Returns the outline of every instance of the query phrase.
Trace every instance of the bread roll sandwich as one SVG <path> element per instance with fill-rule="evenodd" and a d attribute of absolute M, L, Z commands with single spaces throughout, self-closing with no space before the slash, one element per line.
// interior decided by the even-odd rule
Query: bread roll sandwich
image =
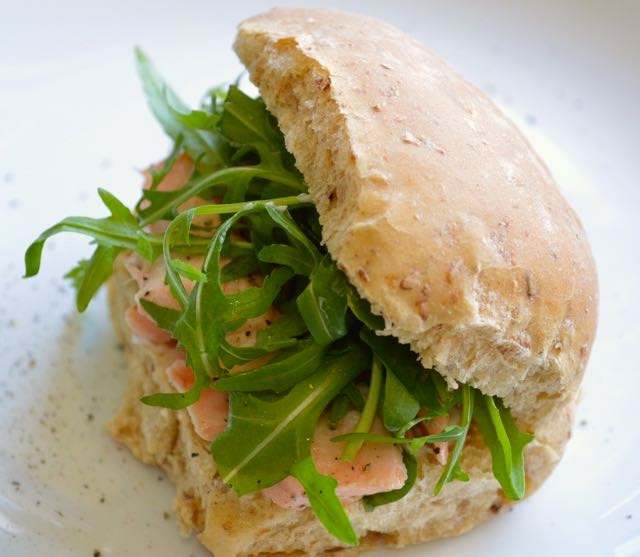
<path fill-rule="evenodd" d="M 71 217 L 44 232 L 26 251 L 27 277 L 38 273 L 43 244 L 53 233 L 71 231 L 89 235 L 96 245 L 92 256 L 67 274 L 77 287 L 77 307 L 83 311 L 101 284 L 108 282 L 112 316 L 132 371 L 121 408 L 107 428 L 142 461 L 162 467 L 177 485 L 176 510 L 185 534 L 193 531 L 217 557 L 353 552 L 377 545 L 400 546 L 463 533 L 536 490 L 557 464 L 570 435 L 573 412 L 596 328 L 597 288 L 593 259 L 580 221 L 557 189 L 549 172 L 514 125 L 479 91 L 413 38 L 378 20 L 335 11 L 279 8 L 241 23 L 234 47 L 261 95 L 254 99 L 235 85 L 210 89 L 197 109 L 188 108 L 163 80 L 142 51 L 137 52 L 138 68 L 151 109 L 174 144 L 169 155 L 145 171 L 142 197 L 132 212 L 106 190 L 99 192 L 111 215 L 101 219 Z"/>

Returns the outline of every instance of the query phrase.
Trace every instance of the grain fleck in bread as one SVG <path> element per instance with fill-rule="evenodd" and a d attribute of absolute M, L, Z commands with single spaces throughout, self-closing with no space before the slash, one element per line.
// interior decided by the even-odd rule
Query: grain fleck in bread
<path fill-rule="evenodd" d="M 386 332 L 411 345 L 426 366 L 433 366 L 453 384 L 465 381 L 489 394 L 502 396 L 520 423 L 535 433 L 536 440 L 525 448 L 528 494 L 538 487 L 556 465 L 570 433 L 574 403 L 595 332 L 597 296 L 594 266 L 581 224 L 555 187 L 549 173 L 521 135 L 482 93 L 467 83 L 429 50 L 389 25 L 368 18 L 330 11 L 285 9 L 250 18 L 240 26 L 235 48 L 285 135 L 286 142 L 305 178 L 320 214 L 326 246 L 351 281 L 385 319 Z M 113 319 L 125 345 L 133 374 L 122 407 L 108 429 L 142 461 L 163 467 L 177 485 L 176 509 L 185 532 L 193 531 L 217 557 L 360 551 L 378 543 L 397 546 L 463 533 L 506 506 L 491 470 L 491 458 L 473 428 L 461 459 L 471 481 L 449 483 L 437 498 L 431 494 L 442 469 L 428 449 L 421 456 L 417 486 L 403 500 L 366 514 L 358 502 L 346 506 L 362 545 L 347 549 L 328 534 L 309 511 L 282 510 L 258 493 L 240 498 L 221 483 L 205 444 L 196 436 L 186 412 L 147 407 L 138 403 L 141 396 L 169 389 L 162 351 L 133 342 L 122 316 L 134 297 L 127 272 L 119 262 L 110 289 Z"/>
<path fill-rule="evenodd" d="M 594 338 L 597 314 L 597 283 L 593 259 L 580 221 L 556 188 L 551 175 L 522 135 L 488 98 L 417 41 L 392 26 L 367 17 L 326 10 L 276 9 L 241 23 L 234 47 L 285 135 L 287 145 L 307 181 L 323 226 L 323 237 L 330 252 L 358 290 L 386 320 L 386 332 L 411 345 L 426 367 L 434 367 L 452 382 L 464 382 L 503 399 L 518 418 L 530 426 L 576 395 Z"/>
<path fill-rule="evenodd" d="M 142 405 L 139 397 L 170 389 L 165 370 L 170 363 L 163 352 L 147 344 L 135 343 L 124 319 L 125 310 L 133 301 L 135 287 L 124 266 L 119 261 L 109 287 L 111 312 L 116 330 L 124 345 L 131 375 L 120 410 L 108 425 L 109 432 L 143 462 L 163 468 L 177 487 L 175 507 L 184 534 L 195 532 L 202 543 L 218 557 L 243 557 L 272 554 L 356 553 L 377 545 L 400 546 L 463 533 L 511 504 L 503 500 L 499 486 L 491 471 L 491 459 L 477 432 L 472 432 L 463 452 L 462 467 L 472 477 L 469 483 L 455 482 L 447 485 L 438 497 L 431 496 L 442 469 L 431 452 L 426 448 L 420 459 L 420 477 L 414 489 L 402 500 L 367 513 L 358 502 L 345 506 L 361 541 L 358 547 L 345 547 L 328 534 L 309 509 L 301 511 L 282 509 L 258 493 L 239 497 L 222 483 L 206 445 L 196 434 L 186 410 L 175 411 Z M 564 407 L 538 432 L 538 438 L 526 448 L 527 487 L 529 494 L 543 481 L 558 461 L 570 430 L 571 418 L 570 408 Z"/>

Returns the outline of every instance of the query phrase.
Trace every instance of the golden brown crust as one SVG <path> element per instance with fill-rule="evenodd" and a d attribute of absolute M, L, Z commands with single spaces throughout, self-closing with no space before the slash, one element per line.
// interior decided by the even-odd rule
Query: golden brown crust
<path fill-rule="evenodd" d="M 519 419 L 532 427 L 575 398 L 594 338 L 597 308 L 597 284 L 593 260 L 581 223 L 556 188 L 550 174 L 524 138 L 483 93 L 465 81 L 433 53 L 392 26 L 370 18 L 332 11 L 299 9 L 277 9 L 242 22 L 234 47 L 285 134 L 287 146 L 304 174 L 320 214 L 324 239 L 331 254 L 361 293 L 386 320 L 386 332 L 411 345 L 426 367 L 434 367 L 451 382 L 464 382 L 503 398 Z"/>
<path fill-rule="evenodd" d="M 343 547 L 328 534 L 308 509 L 303 511 L 280 509 L 259 493 L 239 497 L 221 482 L 206 444 L 195 434 L 187 412 L 145 406 L 138 401 L 142 396 L 170 389 L 165 370 L 171 362 L 171 355 L 150 345 L 135 342 L 124 320 L 125 310 L 133 300 L 135 286 L 119 261 L 109 287 L 111 312 L 115 327 L 125 347 L 125 353 L 132 373 L 121 408 L 108 426 L 110 433 L 129 448 L 136 457 L 146 463 L 161 466 L 177 486 L 175 508 L 184 533 L 196 532 L 200 541 L 218 557 L 243 557 L 272 554 L 294 555 L 298 554 L 355 553 L 376 545 L 401 546 L 463 533 L 506 507 L 491 471 L 490 457 L 476 432 L 472 432 L 463 454 L 462 465 L 472 479 L 467 483 L 457 482 L 447 485 L 438 497 L 432 497 L 433 488 L 442 470 L 432 453 L 425 449 L 420 461 L 420 478 L 411 493 L 401 501 L 366 514 L 359 503 L 348 504 L 347 509 L 362 543 L 356 548 Z M 528 494 L 532 492 L 549 474 L 557 462 L 569 432 L 571 416 L 563 414 L 554 418 L 527 449 Z"/>

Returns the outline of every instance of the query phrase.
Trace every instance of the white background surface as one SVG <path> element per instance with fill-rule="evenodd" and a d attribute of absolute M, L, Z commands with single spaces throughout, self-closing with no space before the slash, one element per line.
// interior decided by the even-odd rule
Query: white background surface
<path fill-rule="evenodd" d="M 0 556 L 91 556 L 97 548 L 105 556 L 205 556 L 195 540 L 182 540 L 171 512 L 173 490 L 157 471 L 137 462 L 107 437 L 102 425 L 114 413 L 127 375 L 100 296 L 83 316 L 75 315 L 71 290 L 59 277 L 88 251 L 85 240 L 69 236 L 55 238 L 45 250 L 43 273 L 34 279 L 22 282 L 22 252 L 39 231 L 69 214 L 102 215 L 95 188 L 103 186 L 133 203 L 141 180 L 136 170 L 163 156 L 169 145 L 147 109 L 134 71 L 132 47 L 142 45 L 182 96 L 194 103 L 209 85 L 235 78 L 241 69 L 230 49 L 237 21 L 270 5 L 265 2 L 145 2 L 137 0 L 102 2 L 2 2 L 0 6 L 0 401 Z M 601 294 L 600 325 L 586 380 L 574 436 L 556 473 L 532 499 L 463 537 L 402 550 L 402 556 L 565 555 L 630 557 L 640 554 L 640 325 L 640 242 L 640 2 L 474 2 L 339 2 L 339 7 L 382 16 L 425 41 L 517 118 L 545 157 L 588 230 L 599 269 Z"/>

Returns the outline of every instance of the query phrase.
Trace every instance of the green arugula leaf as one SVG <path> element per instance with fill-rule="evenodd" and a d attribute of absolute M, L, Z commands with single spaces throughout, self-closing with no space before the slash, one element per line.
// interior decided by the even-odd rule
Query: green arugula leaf
<path fill-rule="evenodd" d="M 304 275 L 309 276 L 314 268 L 322 264 L 322 256 L 316 246 L 304 233 L 298 226 L 287 210 L 268 203 L 266 209 L 273 222 L 280 226 L 299 253 L 307 268 L 308 272 L 299 273 Z"/>
<path fill-rule="evenodd" d="M 328 419 L 328 423 L 331 430 L 335 430 L 342 421 L 348 412 L 350 407 L 350 399 L 344 394 L 342 393 L 337 395 L 331 403 Z"/>
<path fill-rule="evenodd" d="M 98 188 L 98 193 L 101 199 L 110 212 L 112 217 L 115 222 L 120 222 L 129 224 L 133 226 L 137 226 L 137 221 L 129 209 L 111 193 L 102 188 Z"/>
<path fill-rule="evenodd" d="M 145 235 L 142 231 L 138 231 L 138 240 L 136 244 L 135 250 L 145 261 L 153 262 L 156 258 L 159 253 L 158 246 L 153 244 L 147 235 Z"/>
<path fill-rule="evenodd" d="M 301 341 L 295 346 L 286 350 L 267 363 L 256 369 L 220 379 L 214 383 L 214 388 L 219 391 L 230 392 L 241 392 L 271 390 L 280 393 L 292 387 L 308 377 L 316 371 L 322 362 L 326 348 L 316 343 L 311 339 Z"/>
<path fill-rule="evenodd" d="M 203 110 L 209 113 L 220 114 L 222 110 L 222 106 L 226 97 L 229 85 L 228 83 L 223 83 L 210 88 L 203 96 L 200 105 Z M 237 79 L 235 83 L 237 85 L 238 81 Z"/>
<path fill-rule="evenodd" d="M 91 237 L 102 245 L 135 250 L 138 242 L 138 234 L 137 227 L 115 221 L 111 218 L 103 219 L 96 219 L 85 217 L 67 217 L 52 227 L 44 231 L 28 248 L 25 254 L 25 277 L 35 276 L 39 271 L 43 247 L 46 241 L 51 237 L 62 232 L 73 232 Z"/>
<path fill-rule="evenodd" d="M 533 440 L 533 436 L 520 430 L 510 414 L 501 401 L 475 391 L 476 407 L 473 417 L 481 432 L 485 443 L 492 455 L 492 466 L 494 475 L 498 480 L 507 498 L 514 500 L 520 500 L 525 495 L 524 447 Z"/>
<path fill-rule="evenodd" d="M 111 246 L 106 246 L 98 245 L 90 259 L 82 261 L 64 277 L 72 279 L 76 290 L 76 304 L 77 310 L 81 313 L 85 311 L 90 301 L 100 287 L 112 274 L 114 261 L 121 249 Z"/>
<path fill-rule="evenodd" d="M 288 266 L 295 274 L 307 276 L 313 271 L 313 266 L 303 259 L 299 250 L 291 246 L 282 244 L 272 244 L 262 248 L 258 255 L 259 261 Z"/>
<path fill-rule="evenodd" d="M 160 328 L 173 333 L 173 332 L 180 317 L 180 312 L 177 310 L 158 305 L 150 301 L 143 298 L 140 298 L 139 302 L 143 308 L 156 323 Z"/>
<path fill-rule="evenodd" d="M 256 337 L 256 347 L 262 348 L 268 351 L 273 351 L 289 347 L 297 343 L 300 336 L 308 332 L 306 325 L 297 311 L 294 313 L 288 313 L 284 315 L 279 319 L 263 329 L 259 330 Z"/>
<path fill-rule="evenodd" d="M 297 305 L 301 315 L 315 340 L 320 344 L 328 344 L 346 335 L 347 331 L 346 317 L 347 301 L 346 297 L 347 281 L 343 273 L 338 270 L 328 254 L 326 254 L 311 275 L 309 284 L 297 299 Z"/>
<path fill-rule="evenodd" d="M 355 287 L 349 285 L 347 289 L 347 299 L 348 307 L 358 320 L 362 322 L 365 326 L 373 331 L 382 330 L 385 325 L 384 320 L 381 316 L 373 314 L 369 302 L 363 298 L 360 297 Z"/>
<path fill-rule="evenodd" d="M 228 428 L 213 441 L 211 449 L 223 481 L 232 487 L 240 495 L 271 486 L 290 474 L 294 465 L 309 455 L 310 445 L 318 418 L 329 402 L 341 391 L 344 386 L 367 368 L 369 355 L 361 345 L 355 344 L 344 354 L 336 356 L 327 355 L 318 371 L 293 387 L 290 391 L 275 398 L 271 397 L 264 399 L 250 393 L 233 392 L 230 397 L 230 415 Z"/>
<path fill-rule="evenodd" d="M 244 201 L 247 190 L 254 179 L 258 178 L 284 186 L 296 192 L 306 192 L 306 186 L 284 146 L 282 135 L 260 100 L 251 99 L 234 86 L 229 89 L 220 115 L 199 111 L 190 111 L 167 86 L 143 53 L 138 51 L 138 67 L 151 108 L 169 136 L 176 141 L 181 138 L 185 149 L 193 159 L 213 170 L 196 179 L 191 180 L 181 189 L 169 192 L 147 190 L 142 197 L 151 204 L 143 209 L 140 201 L 137 208 L 144 226 L 161 219 L 172 219 L 182 204 L 205 191 L 217 186 L 225 186 L 224 202 L 228 203 Z M 236 166 L 236 161 L 243 158 L 228 152 L 228 141 L 237 146 L 240 153 L 254 148 L 260 155 L 260 163 L 248 166 Z"/>
<path fill-rule="evenodd" d="M 174 296 L 184 309 L 174 328 L 173 335 L 187 353 L 187 363 L 193 370 L 195 377 L 194 386 L 186 393 L 157 393 L 143 398 L 141 402 L 153 406 L 160 406 L 176 409 L 186 408 L 197 401 L 203 388 L 219 373 L 218 355 L 224 336 L 224 314 L 225 298 L 221 285 L 221 274 L 220 257 L 227 235 L 234 223 L 247 213 L 255 209 L 252 204 L 242 208 L 220 226 L 211 240 L 203 264 L 202 271 L 208 280 L 196 282 L 189 296 L 174 265 L 175 261 L 171 256 L 171 240 L 174 230 L 179 227 L 181 219 L 192 220 L 194 210 L 188 211 L 173 220 L 165 232 L 163 250 L 166 272 L 166 279 Z"/>
<path fill-rule="evenodd" d="M 89 264 L 89 260 L 85 259 L 80 259 L 74 267 L 67 272 L 63 277 L 64 278 L 70 281 L 74 289 L 78 290 L 82 282 L 86 268 Z"/>
<path fill-rule="evenodd" d="M 294 464 L 290 473 L 302 484 L 315 515 L 330 533 L 340 541 L 352 545 L 357 545 L 359 540 L 343 507 L 335 492 L 337 481 L 332 477 L 320 474 L 316 468 L 310 455 Z"/>
<path fill-rule="evenodd" d="M 249 254 L 242 255 L 233 259 L 222 268 L 221 279 L 223 283 L 229 282 L 241 278 L 246 277 L 259 270 L 260 266 L 260 262 L 253 252 Z"/>
<path fill-rule="evenodd" d="M 99 190 L 100 196 L 111 213 L 110 217 L 99 219 L 84 217 L 68 217 L 43 232 L 25 251 L 25 278 L 37 275 L 40 268 L 43 248 L 48 238 L 63 232 L 72 232 L 91 237 L 98 245 L 91 258 L 78 263 L 65 277 L 72 280 L 77 290 L 76 303 L 79 312 L 84 311 L 99 288 L 112 274 L 113 263 L 118 253 L 126 248 L 132 250 L 151 262 L 159 255 L 163 238 L 149 234 L 142 230 L 129 210 L 111 194 L 104 190 Z M 204 248 L 204 238 L 192 238 L 187 242 L 177 242 L 173 248 L 182 253 L 200 253 Z"/>
<path fill-rule="evenodd" d="M 291 271 L 283 267 L 274 269 L 265 279 L 262 287 L 251 287 L 235 294 L 225 295 L 222 288 L 221 255 L 228 235 L 232 227 L 244 217 L 258 211 L 265 210 L 265 202 L 247 202 L 249 203 L 204 206 L 189 210 L 174 219 L 165 232 L 163 250 L 166 272 L 166 279 L 174 296 L 184 309 L 172 334 L 187 353 L 187 363 L 194 371 L 195 381 L 191 390 L 185 393 L 158 393 L 144 398 L 143 402 L 148 405 L 163 406 L 175 409 L 184 408 L 198 400 L 202 389 L 215 377 L 221 374 L 219 366 L 220 347 L 224 345 L 224 335 L 240 326 L 248 319 L 262 315 L 273 303 L 281 288 L 291 277 Z M 222 223 L 211 240 L 204 260 L 202 271 L 206 276 L 206 281 L 197 281 L 190 295 L 185 290 L 171 254 L 171 240 L 183 221 L 191 221 L 196 215 L 233 213 L 231 217 Z M 270 202 L 301 202 L 298 197 Z"/>
<path fill-rule="evenodd" d="M 347 384 L 343 390 L 343 394 L 346 395 L 353 406 L 357 411 L 362 412 L 365 405 L 365 401 L 361 391 L 356 386 L 353 381 L 352 383 Z"/>
<path fill-rule="evenodd" d="M 175 141 L 182 140 L 185 149 L 192 159 L 210 167 L 215 168 L 225 164 L 225 143 L 216 131 L 218 117 L 212 113 L 208 115 L 201 111 L 194 112 L 185 105 L 167 84 L 157 71 L 150 60 L 142 50 L 137 47 L 136 52 L 137 68 L 149 106 L 166 133 Z"/>
<path fill-rule="evenodd" d="M 207 278 L 206 274 L 192 265 L 184 261 L 178 259 L 174 259 L 172 264 L 174 269 L 177 271 L 179 275 L 192 281 L 206 282 Z"/>
<path fill-rule="evenodd" d="M 378 336 L 373 331 L 363 328 L 360 333 L 360 337 L 367 343 L 384 364 L 404 386 L 409 393 L 424 407 L 428 408 L 431 413 L 442 414 L 448 414 L 448 409 L 443 407 L 438 397 L 432 378 L 432 374 L 421 365 L 416 354 L 406 345 L 400 344 L 396 338 L 387 336 Z"/>
<path fill-rule="evenodd" d="M 417 477 L 418 466 L 416 457 L 410 452 L 405 450 L 403 453 L 403 461 L 407 471 L 407 479 L 401 488 L 387 492 L 380 493 L 363 497 L 363 506 L 367 512 L 371 512 L 377 507 L 395 502 L 406 496 L 411 490 L 415 484 Z"/>
<path fill-rule="evenodd" d="M 351 407 L 361 413 L 364 411 L 365 401 L 360 390 L 353 382 L 347 384 L 340 394 L 334 398 L 331 404 L 328 420 L 329 425 L 331 429 L 336 429 L 348 412 Z"/>
<path fill-rule="evenodd" d="M 82 290 L 78 290 L 77 306 L 80 311 L 84 310 L 99 287 L 111 273 L 107 271 L 121 248 L 139 251 L 141 239 L 145 239 L 146 243 L 155 247 L 155 252 L 159 252 L 159 240 L 141 230 L 131 212 L 114 196 L 105 190 L 99 189 L 99 195 L 111 213 L 110 217 L 99 219 L 84 217 L 68 217 L 43 232 L 27 249 L 25 255 L 25 277 L 30 277 L 39 273 L 43 247 L 50 237 L 63 232 L 73 232 L 91 237 L 99 247 L 89 261 L 74 268 L 69 275 Z"/>
<path fill-rule="evenodd" d="M 254 99 L 246 95 L 236 85 L 231 85 L 228 89 L 220 122 L 220 130 L 227 139 L 237 145 L 255 149 L 259 155 L 262 167 L 278 170 L 287 170 L 283 162 L 283 154 L 287 153 L 282 134 L 273 121 L 272 117 L 261 99 Z"/>
<path fill-rule="evenodd" d="M 282 287 L 293 275 L 290 269 L 284 267 L 280 267 L 273 270 L 264 280 L 262 287 L 250 287 L 235 294 L 226 295 L 224 299 L 224 314 L 226 318 L 225 324 L 233 324 L 232 330 L 248 319 L 260 316 L 266 312 L 271 306 Z"/>
<path fill-rule="evenodd" d="M 397 378 L 391 370 L 387 369 L 385 378 L 385 382 L 383 404 L 383 422 L 386 429 L 391 432 L 397 432 L 404 426 L 415 418 L 421 406 L 415 398 Z"/>
<path fill-rule="evenodd" d="M 461 398 L 460 391 L 456 391 L 449 389 L 446 380 L 437 372 L 434 371 L 430 373 L 430 379 L 436 391 L 438 399 L 442 406 L 439 413 L 440 415 L 444 415 L 445 413 L 449 413 L 454 406 L 461 403 Z"/>
<path fill-rule="evenodd" d="M 219 357 L 226 369 L 230 370 L 233 366 L 246 364 L 262 357 L 266 356 L 268 352 L 262 349 L 257 348 L 254 346 L 238 346 L 230 344 L 226 339 L 223 339 L 219 347 Z"/>
<path fill-rule="evenodd" d="M 218 204 L 206 205 L 187 210 L 173 219 L 165 231 L 162 244 L 162 250 L 167 272 L 166 279 L 173 295 L 182 307 L 186 305 L 188 296 L 177 272 L 173 265 L 174 261 L 171 252 L 175 236 L 182 236 L 189 231 L 189 225 L 196 216 L 215 215 L 233 215 L 220 226 L 211 240 L 207 240 L 207 258 L 212 258 L 221 266 L 221 254 L 225 247 L 226 238 L 231 226 L 236 224 L 241 218 L 247 217 L 256 212 L 265 210 L 267 202 L 256 201 L 227 204 Z M 269 200 L 269 205 L 303 206 L 308 203 L 308 194 Z M 216 289 L 221 292 L 221 269 L 216 269 Z M 284 275 L 286 270 L 282 270 L 276 278 L 281 279 Z"/>

